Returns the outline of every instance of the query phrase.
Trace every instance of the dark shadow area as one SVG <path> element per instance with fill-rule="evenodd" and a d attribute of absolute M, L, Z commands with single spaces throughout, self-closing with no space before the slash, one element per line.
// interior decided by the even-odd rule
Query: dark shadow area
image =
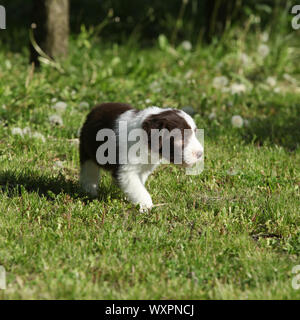
<path fill-rule="evenodd" d="M 88 197 L 80 188 L 79 183 L 68 180 L 61 174 L 55 177 L 50 177 L 45 175 L 41 175 L 35 172 L 19 172 L 11 170 L 0 172 L 0 190 L 5 193 L 10 197 L 21 196 L 24 189 L 30 193 L 35 192 L 51 201 L 55 200 L 56 196 L 62 193 L 68 194 L 72 199 L 80 199 L 86 203 L 95 200 Z M 118 197 L 117 190 L 112 184 L 110 188 L 103 188 L 100 183 L 99 197 L 97 199 L 102 202 L 107 200 L 108 197 Z"/>
<path fill-rule="evenodd" d="M 257 12 L 261 18 L 262 25 L 266 25 L 270 17 L 258 6 L 267 2 L 268 7 L 272 8 L 281 5 L 269 0 L 244 0 L 242 6 L 240 1 L 234 0 L 221 1 L 195 0 L 186 1 L 180 0 L 170 0 L 166 1 L 156 0 L 129 0 L 125 1 L 115 0 L 70 0 L 70 25 L 72 34 L 79 34 L 82 25 L 94 27 L 97 35 L 109 42 L 127 42 L 132 38 L 138 40 L 141 45 L 147 45 L 155 43 L 159 35 L 164 34 L 173 42 L 179 42 L 187 39 L 196 43 L 200 38 L 210 43 L 214 36 L 221 37 L 226 25 L 232 25 L 242 23 L 246 19 L 250 12 Z M 2 30 L 0 34 L 3 43 L 12 51 L 20 51 L 29 45 L 29 31 L 34 15 L 34 4 L 43 0 L 2 0 L 1 4 L 6 8 L 7 22 L 7 30 Z"/>
<path fill-rule="evenodd" d="M 242 134 L 243 139 L 248 143 L 253 143 L 260 146 L 266 142 L 280 146 L 284 148 L 289 151 L 295 151 L 300 145 L 300 105 L 297 113 L 293 116 L 285 116 L 284 114 L 280 114 L 272 116 L 269 116 L 264 119 L 258 119 L 251 122 L 249 127 L 245 128 Z"/>

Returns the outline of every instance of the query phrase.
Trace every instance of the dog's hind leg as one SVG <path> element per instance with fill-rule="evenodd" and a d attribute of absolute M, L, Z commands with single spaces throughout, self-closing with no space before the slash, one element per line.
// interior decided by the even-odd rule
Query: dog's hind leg
<path fill-rule="evenodd" d="M 100 168 L 98 164 L 94 161 L 91 159 L 90 155 L 86 152 L 84 144 L 82 140 L 83 140 L 83 135 L 82 128 L 81 133 L 81 139 L 79 148 L 80 154 L 80 184 L 82 189 L 92 197 L 97 197 L 98 195 L 98 187 L 100 175 Z"/>
<path fill-rule="evenodd" d="M 86 160 L 85 162 L 81 163 L 80 174 L 80 184 L 84 191 L 86 192 L 93 197 L 97 197 L 98 195 L 98 186 L 100 175 L 100 167 L 92 160 Z"/>

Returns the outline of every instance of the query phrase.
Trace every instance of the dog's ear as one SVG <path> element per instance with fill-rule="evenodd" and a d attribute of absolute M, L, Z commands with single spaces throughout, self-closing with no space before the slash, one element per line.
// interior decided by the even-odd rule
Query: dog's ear
<path fill-rule="evenodd" d="M 160 130 L 166 128 L 166 120 L 160 117 L 160 115 L 153 115 L 149 117 L 143 122 L 142 127 L 147 133 L 148 135 L 149 131 L 151 134 L 151 129 L 158 129 Z"/>

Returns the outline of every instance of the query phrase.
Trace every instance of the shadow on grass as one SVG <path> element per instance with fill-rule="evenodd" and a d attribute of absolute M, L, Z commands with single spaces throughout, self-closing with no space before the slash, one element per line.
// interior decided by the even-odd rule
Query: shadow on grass
<path fill-rule="evenodd" d="M 61 173 L 54 177 L 50 176 L 42 175 L 36 172 L 28 171 L 19 172 L 15 170 L 6 170 L 0 173 L 0 190 L 5 193 L 10 197 L 21 196 L 25 189 L 28 193 L 34 192 L 45 197 L 49 200 L 54 200 L 60 194 L 67 194 L 74 199 L 80 199 L 86 203 L 95 200 L 88 197 L 81 189 L 78 182 L 75 182 L 71 180 L 67 180 Z M 106 201 L 109 196 L 115 191 L 113 186 L 107 189 L 100 186 L 100 190 L 98 200 L 101 201 Z"/>
<path fill-rule="evenodd" d="M 242 135 L 244 139 L 247 143 L 253 143 L 260 146 L 264 144 L 265 142 L 277 145 L 282 147 L 289 151 L 295 151 L 300 145 L 300 112 L 292 117 L 284 117 L 281 115 L 273 116 L 263 119 L 256 120 L 252 122 L 250 126 L 246 128 Z"/>

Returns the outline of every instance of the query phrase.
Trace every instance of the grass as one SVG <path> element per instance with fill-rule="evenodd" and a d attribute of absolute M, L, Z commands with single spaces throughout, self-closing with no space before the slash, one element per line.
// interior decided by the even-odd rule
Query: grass
<path fill-rule="evenodd" d="M 224 40 L 206 47 L 186 51 L 182 48 L 171 48 L 163 36 L 155 48 L 142 49 L 134 46 L 106 44 L 94 38 L 92 32 L 83 29 L 79 37 L 72 39 L 69 58 L 60 63 L 60 71 L 49 65 L 43 65 L 40 73 L 28 66 L 28 51 L 16 53 L 1 48 L 0 53 L 0 224 L 0 264 L 7 270 L 7 289 L 0 291 L 0 299 L 299 299 L 300 291 L 292 288 L 292 268 L 300 263 L 300 165 L 300 115 L 297 49 L 293 43 L 296 32 L 289 38 L 279 35 L 274 36 L 267 42 L 270 52 L 264 59 L 257 53 L 260 37 L 260 32 L 254 32 L 245 39 L 243 34 L 233 30 Z M 166 204 L 143 214 L 125 200 L 120 190 L 113 185 L 109 174 L 104 174 L 100 184 L 100 199 L 90 200 L 81 191 L 78 185 L 79 156 L 76 141 L 78 131 L 88 111 L 96 102 L 119 101 L 130 103 L 140 109 L 153 105 L 178 107 L 193 106 L 198 127 L 205 129 L 205 171 L 199 176 L 185 176 L 185 171 L 174 166 L 160 167 L 146 183 L 154 202 Z M 52 108 L 56 101 L 67 102 L 67 109 L 61 114 L 63 126 L 54 126 L 49 121 L 49 116 L 58 113 Z M 26 135 L 12 135 L 12 129 L 18 127 L 43 134 L 46 141 Z M 234 128 L 231 124 L 232 115 L 240 115 L 249 122 L 241 128 Z M 229 82 L 225 88 L 214 88 L 213 83 L 216 76 L 226 76 Z M 245 85 L 245 92 L 232 94 L 229 88 L 233 82 Z M 243 51 L 252 61 L 243 64 L 238 57 Z M 267 77 L 276 77 L 276 86 L 268 84 Z"/>

